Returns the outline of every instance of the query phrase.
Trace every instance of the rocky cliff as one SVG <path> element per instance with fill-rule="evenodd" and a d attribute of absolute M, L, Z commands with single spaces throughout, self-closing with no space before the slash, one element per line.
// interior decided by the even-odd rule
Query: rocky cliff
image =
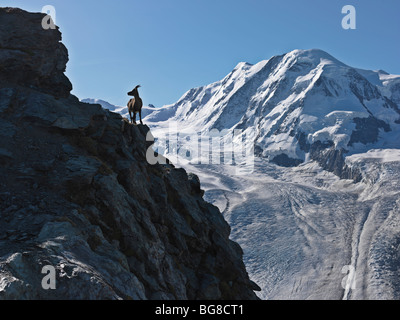
<path fill-rule="evenodd" d="M 82 103 L 70 93 L 72 87 L 64 73 L 69 54 L 61 42 L 59 30 L 44 30 L 41 26 L 42 14 L 34 14 L 11 8 L 0 8 L 0 291 L 0 299 L 256 299 L 254 292 L 258 287 L 249 279 L 242 260 L 242 251 L 239 245 L 229 239 L 230 228 L 217 208 L 203 200 L 199 178 L 169 164 L 150 165 L 146 159 L 148 126 L 132 126 L 118 114 L 105 110 L 101 106 Z M 45 289 L 42 285 L 44 266 L 55 267 L 55 289 Z"/>

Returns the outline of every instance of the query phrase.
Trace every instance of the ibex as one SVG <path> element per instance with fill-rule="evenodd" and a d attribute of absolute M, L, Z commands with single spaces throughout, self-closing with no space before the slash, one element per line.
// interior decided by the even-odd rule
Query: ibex
<path fill-rule="evenodd" d="M 131 123 L 136 124 L 136 114 L 139 113 L 140 121 L 141 124 L 143 124 L 141 116 L 141 111 L 143 103 L 141 98 L 140 97 L 138 92 L 138 88 L 142 86 L 138 85 L 133 89 L 133 90 L 127 93 L 129 96 L 133 96 L 135 98 L 130 99 L 127 105 L 130 117 Z"/>

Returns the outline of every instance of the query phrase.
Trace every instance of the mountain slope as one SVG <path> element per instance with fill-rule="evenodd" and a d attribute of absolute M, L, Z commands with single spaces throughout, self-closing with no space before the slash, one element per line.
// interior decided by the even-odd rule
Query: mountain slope
<path fill-rule="evenodd" d="M 374 147 L 397 148 L 400 135 L 400 121 L 399 92 L 400 76 L 389 75 L 382 71 L 372 71 L 356 69 L 346 65 L 321 50 L 298 50 L 251 65 L 247 63 L 240 63 L 222 80 L 209 85 L 189 90 L 178 102 L 153 113 L 146 119 L 154 128 L 166 126 L 162 122 L 168 119 L 168 124 L 175 122 L 179 128 L 190 128 L 204 134 L 213 129 L 232 131 L 239 128 L 245 132 L 255 131 L 254 141 L 256 154 L 284 166 L 296 165 L 310 159 L 318 161 L 321 166 L 345 178 L 359 179 L 359 175 L 348 169 L 344 162 L 344 157 L 353 153 L 364 152 Z M 166 112 L 171 116 L 166 119 Z"/>

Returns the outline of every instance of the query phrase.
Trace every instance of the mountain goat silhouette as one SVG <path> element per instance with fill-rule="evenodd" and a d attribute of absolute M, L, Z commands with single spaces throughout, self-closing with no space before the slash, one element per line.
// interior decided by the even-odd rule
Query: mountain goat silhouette
<path fill-rule="evenodd" d="M 141 114 L 141 112 L 143 104 L 142 100 L 139 95 L 138 88 L 142 87 L 138 84 L 133 90 L 127 93 L 130 97 L 131 96 L 135 97 L 130 99 L 127 105 L 130 117 L 131 123 L 136 124 L 136 114 L 139 113 L 140 123 L 143 124 Z"/>

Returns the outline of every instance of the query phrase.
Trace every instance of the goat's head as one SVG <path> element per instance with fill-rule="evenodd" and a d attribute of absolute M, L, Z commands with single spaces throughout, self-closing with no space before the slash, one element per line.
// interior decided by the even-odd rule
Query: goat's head
<path fill-rule="evenodd" d="M 127 93 L 129 96 L 135 96 L 138 94 L 138 90 L 137 92 L 138 88 L 142 87 L 139 85 L 137 85 L 133 90 Z"/>

